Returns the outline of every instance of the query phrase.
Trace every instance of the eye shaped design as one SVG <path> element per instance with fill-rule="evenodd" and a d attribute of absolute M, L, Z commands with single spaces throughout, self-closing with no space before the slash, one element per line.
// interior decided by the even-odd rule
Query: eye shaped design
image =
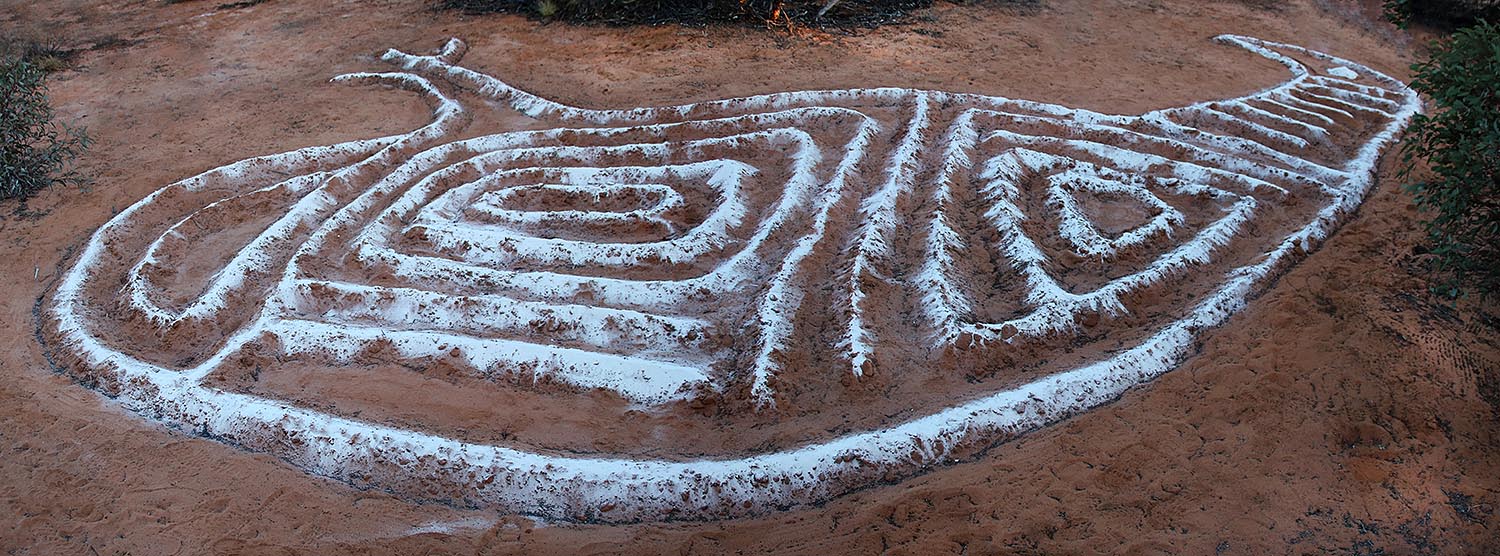
<path fill-rule="evenodd" d="M 545 100 L 458 64 L 465 47 L 455 39 L 436 55 L 387 54 L 401 72 L 345 75 L 339 81 L 392 84 L 423 95 L 434 120 L 413 132 L 247 159 L 166 186 L 114 217 L 96 232 L 51 297 L 44 340 L 71 374 L 145 416 L 358 485 L 560 519 L 619 521 L 726 518 L 817 502 L 872 484 L 902 479 L 1106 402 L 1176 366 L 1202 331 L 1222 323 L 1277 274 L 1304 256 L 1365 198 L 1379 153 L 1420 107 L 1415 94 L 1398 81 L 1358 64 L 1290 45 L 1226 35 L 1219 40 L 1285 64 L 1292 78 L 1253 95 L 1127 117 L 988 96 L 888 88 L 785 93 L 663 108 L 590 111 Z M 532 120 L 525 130 L 476 135 L 469 110 L 475 98 L 514 109 Z"/>

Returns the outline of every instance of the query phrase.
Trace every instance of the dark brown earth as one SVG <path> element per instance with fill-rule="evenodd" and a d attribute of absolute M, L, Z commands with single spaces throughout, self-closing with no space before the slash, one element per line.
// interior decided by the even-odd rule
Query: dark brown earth
<path fill-rule="evenodd" d="M 51 83 L 60 112 L 85 124 L 98 141 L 82 167 L 96 182 L 85 192 L 53 190 L 21 207 L 0 204 L 0 264 L 16 286 L 0 300 L 0 516 L 0 549 L 19 554 L 368 553 L 957 553 L 980 554 L 1182 553 L 1484 554 L 1498 551 L 1500 357 L 1495 306 L 1465 302 L 1452 309 L 1426 292 L 1416 213 L 1384 165 L 1382 184 L 1351 222 L 1226 326 L 1207 335 L 1198 353 L 1177 370 L 1113 404 L 999 447 L 977 460 L 809 508 L 752 519 L 703 524 L 604 526 L 541 523 L 525 518 L 411 502 L 304 474 L 284 463 L 151 424 L 50 370 L 34 337 L 33 306 L 70 251 L 112 214 L 167 182 L 249 156 L 406 130 L 426 115 L 402 93 L 325 84 L 331 74 L 379 68 L 370 56 L 388 47 L 425 51 L 450 35 L 466 37 L 475 48 L 465 63 L 548 98 L 593 107 L 671 104 L 776 91 L 885 85 L 989 93 L 1125 114 L 1242 94 L 1281 79 L 1275 65 L 1235 66 L 1243 53 L 1209 45 L 1209 36 L 1230 32 L 1292 42 L 1360 61 L 1401 78 L 1412 54 L 1408 40 L 1346 3 L 1324 0 L 1270 10 L 1236 2 L 1054 2 L 1027 14 L 988 6 L 945 6 L 920 14 L 915 22 L 850 36 L 730 29 L 566 27 L 507 17 L 466 18 L 411 2 L 349 5 L 277 0 L 246 8 L 216 8 L 212 2 L 0 2 L 0 35 L 48 39 L 86 51 Z"/>

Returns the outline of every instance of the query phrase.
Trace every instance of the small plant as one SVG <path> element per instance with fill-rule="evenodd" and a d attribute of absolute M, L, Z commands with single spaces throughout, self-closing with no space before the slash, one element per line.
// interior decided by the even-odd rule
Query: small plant
<path fill-rule="evenodd" d="M 1406 28 L 1410 21 L 1411 15 L 1411 0 L 1384 0 L 1382 3 L 1382 16 L 1388 21 L 1400 28 Z"/>
<path fill-rule="evenodd" d="M 557 0 L 540 0 L 537 4 L 536 11 L 537 15 L 543 18 L 551 18 L 556 16 L 561 9 Z"/>
<path fill-rule="evenodd" d="M 90 140 L 83 130 L 71 128 L 55 120 L 53 111 L 47 99 L 44 69 L 23 57 L 0 56 L 0 199 L 26 198 L 51 185 L 82 183 L 82 177 L 70 167 L 79 154 L 88 147 Z"/>
<path fill-rule="evenodd" d="M 675 23 L 697 25 L 729 22 L 816 25 L 871 26 L 901 20 L 912 11 L 930 7 L 934 0 L 558 0 L 440 0 L 439 5 L 474 13 L 519 13 L 550 20 L 626 25 Z M 1007 0 L 1012 3 L 1030 4 L 1037 0 Z"/>
<path fill-rule="evenodd" d="M 68 68 L 78 51 L 65 48 L 54 42 L 0 37 L 0 59 L 7 60 L 17 58 L 25 60 L 45 73 L 54 73 Z"/>
<path fill-rule="evenodd" d="M 1425 159 L 1434 176 L 1430 180 L 1407 185 L 1418 206 L 1432 217 L 1425 223 L 1439 270 L 1451 273 L 1453 280 L 1439 289 L 1453 297 L 1472 290 L 1484 296 L 1500 294 L 1500 28 L 1485 22 L 1459 31 L 1437 43 L 1430 58 L 1413 66 L 1415 77 L 1411 87 L 1427 95 L 1435 106 L 1431 113 L 1415 116 L 1403 152 L 1403 179 L 1410 176 L 1418 159 Z"/>
<path fill-rule="evenodd" d="M 1500 20 L 1500 0 L 1384 0 L 1382 4 L 1384 18 L 1401 28 L 1405 28 L 1414 21 L 1443 28 L 1450 29 L 1474 24 L 1483 20 L 1495 21 Z"/>

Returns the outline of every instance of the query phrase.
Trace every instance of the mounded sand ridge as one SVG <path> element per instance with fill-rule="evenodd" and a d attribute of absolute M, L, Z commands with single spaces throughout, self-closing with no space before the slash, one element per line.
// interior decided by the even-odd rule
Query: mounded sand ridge
<path fill-rule="evenodd" d="M 122 211 L 92 237 L 47 306 L 46 335 L 72 374 L 147 417 L 288 460 L 310 471 L 419 498 L 449 500 L 562 519 L 617 521 L 727 518 L 822 501 L 873 483 L 901 479 L 1106 402 L 1179 364 L 1200 331 L 1221 324 L 1273 278 L 1306 255 L 1366 197 L 1378 155 L 1420 106 L 1402 83 L 1365 66 L 1288 44 L 1226 35 L 1218 42 L 1285 64 L 1290 79 L 1253 95 L 1125 117 L 990 96 L 892 88 L 784 93 L 669 107 L 590 111 L 549 101 L 460 65 L 465 45 L 454 39 L 435 55 L 386 54 L 399 71 L 342 75 L 338 81 L 399 86 L 429 99 L 433 120 L 412 132 L 247 159 L 171 184 Z M 442 377 L 444 386 L 411 389 L 415 375 Z M 481 431 L 457 423 L 469 412 L 494 425 Z M 507 424 L 522 419 L 558 424 L 519 432 Z"/>

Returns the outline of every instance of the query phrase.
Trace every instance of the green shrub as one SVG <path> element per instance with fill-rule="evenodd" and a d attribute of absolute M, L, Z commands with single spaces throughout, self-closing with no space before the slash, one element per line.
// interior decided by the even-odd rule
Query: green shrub
<path fill-rule="evenodd" d="M 25 60 L 45 73 L 52 73 L 68 68 L 76 55 L 77 51 L 64 48 L 56 43 L 37 40 L 0 37 L 0 60 L 6 60 L 18 58 Z"/>
<path fill-rule="evenodd" d="M 56 121 L 46 95 L 45 71 L 24 57 L 0 57 L 0 199 L 25 198 L 51 185 L 82 182 L 81 177 L 70 168 L 74 160 L 88 145 L 90 140 L 82 130 L 70 128 Z"/>
<path fill-rule="evenodd" d="M 898 19 L 911 11 L 931 6 L 934 0 L 839 0 L 823 11 L 829 4 L 827 0 L 439 0 L 443 6 L 475 13 L 499 12 L 523 14 L 541 18 L 575 22 L 596 22 L 612 24 L 638 24 L 675 23 L 702 24 L 720 22 L 793 22 L 801 24 L 874 25 Z M 1022 0 L 1032 4 L 1036 0 Z"/>
<path fill-rule="evenodd" d="M 1412 67 L 1416 75 L 1411 86 L 1431 98 L 1433 110 L 1414 119 L 1405 145 L 1403 177 L 1410 176 L 1417 159 L 1426 159 L 1434 178 L 1407 186 L 1424 212 L 1431 216 L 1426 225 L 1439 270 L 1450 272 L 1453 280 L 1442 288 L 1451 296 L 1472 290 L 1486 296 L 1500 293 L 1500 27 L 1485 23 L 1461 30 L 1433 45 L 1432 57 Z"/>
<path fill-rule="evenodd" d="M 1385 18 L 1403 28 L 1413 21 L 1448 29 L 1472 25 L 1482 20 L 1500 21 L 1500 0 L 1383 0 L 1383 13 Z"/>

